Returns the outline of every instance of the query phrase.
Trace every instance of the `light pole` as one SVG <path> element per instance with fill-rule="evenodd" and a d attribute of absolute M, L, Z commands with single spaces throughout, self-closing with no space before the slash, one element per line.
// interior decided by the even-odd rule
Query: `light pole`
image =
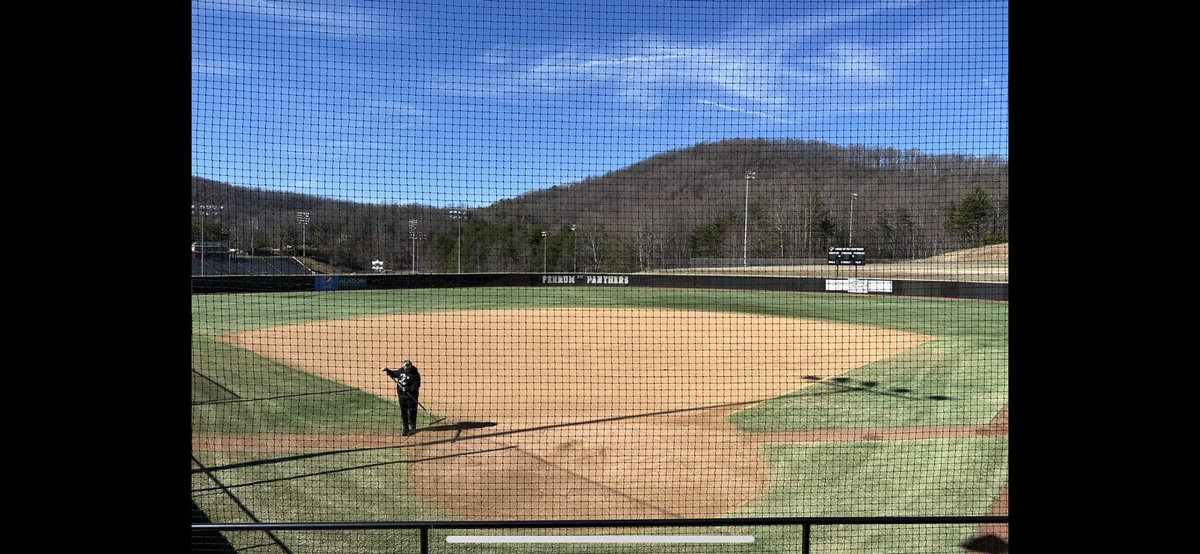
<path fill-rule="evenodd" d="M 256 218 L 250 218 L 250 224 L 252 231 L 252 237 L 250 245 L 250 255 L 253 256 L 254 254 L 255 247 L 256 231 L 259 230 L 259 220 Z"/>
<path fill-rule="evenodd" d="M 544 247 L 543 270 L 544 274 L 547 270 L 547 260 L 548 242 L 547 238 L 549 233 L 546 231 L 542 231 L 541 234 L 543 242 Z"/>
<path fill-rule="evenodd" d="M 576 229 L 576 225 L 572 224 L 570 228 L 571 232 L 571 243 L 573 259 L 573 273 L 577 273 L 577 262 L 576 237 L 575 233 Z"/>
<path fill-rule="evenodd" d="M 310 220 L 310 212 L 297 212 L 297 221 L 302 224 L 302 257 L 306 257 L 306 230 Z"/>
<path fill-rule="evenodd" d="M 418 223 L 418 219 L 409 219 L 410 237 L 412 241 L 412 273 L 416 274 L 416 244 L 417 236 L 416 227 Z"/>
<path fill-rule="evenodd" d="M 858 197 L 858 193 L 852 191 L 851 196 L 850 216 L 849 229 L 849 242 L 847 246 L 853 246 L 853 228 L 854 200 Z"/>
<path fill-rule="evenodd" d="M 749 186 L 750 180 L 756 178 L 756 172 L 750 171 L 745 172 L 745 199 L 744 222 L 743 258 L 743 266 L 747 266 L 748 236 L 748 215 L 749 193 Z"/>
<path fill-rule="evenodd" d="M 457 248 L 458 252 L 457 267 L 457 272 L 461 275 L 461 221 L 469 216 L 465 210 L 456 210 L 449 210 L 449 217 L 458 223 L 458 241 Z"/>
<path fill-rule="evenodd" d="M 222 205 L 205 205 L 207 204 L 197 205 L 194 204 L 191 206 L 193 215 L 198 211 L 202 219 L 201 232 L 201 240 L 199 243 L 201 258 L 201 274 L 206 276 L 205 250 L 207 246 L 206 241 L 206 217 L 210 215 L 216 216 L 225 207 Z"/>

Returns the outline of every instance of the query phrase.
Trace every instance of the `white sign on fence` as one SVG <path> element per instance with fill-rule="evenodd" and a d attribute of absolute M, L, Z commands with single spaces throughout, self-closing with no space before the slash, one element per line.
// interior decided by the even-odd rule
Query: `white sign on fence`
<path fill-rule="evenodd" d="M 865 294 L 874 292 L 881 293 L 891 293 L 893 289 L 891 280 L 840 279 L 825 279 L 825 291 L 835 291 Z"/>

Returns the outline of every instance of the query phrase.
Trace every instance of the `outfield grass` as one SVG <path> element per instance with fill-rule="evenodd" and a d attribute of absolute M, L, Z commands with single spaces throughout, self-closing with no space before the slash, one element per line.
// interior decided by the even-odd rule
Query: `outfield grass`
<path fill-rule="evenodd" d="M 936 338 L 917 348 L 732 414 L 731 423 L 744 430 L 761 431 L 986 423 L 1008 400 L 1007 303 L 806 293 L 636 288 L 537 288 L 531 287 L 199 295 L 192 296 L 192 422 L 195 435 L 244 435 L 264 433 L 348 433 L 396 430 L 396 403 L 290 367 L 219 340 L 220 333 L 311 321 L 448 310 L 555 307 L 642 308 L 741 312 L 872 325 L 929 334 Z M 768 445 L 772 482 L 767 496 L 735 514 L 739 516 L 981 514 L 1007 477 L 1007 437 L 891 442 L 848 442 Z M 223 492 L 204 472 L 193 474 L 193 499 L 216 521 L 246 521 L 250 518 L 229 498 L 231 492 L 262 521 L 441 519 L 450 517 L 416 496 L 408 487 L 404 449 L 384 448 L 286 459 L 295 453 L 194 453 L 229 489 Z M 921 538 L 887 545 L 918 528 L 815 527 L 816 551 L 854 551 L 959 552 L 975 526 L 921 526 Z M 305 551 L 415 551 L 415 532 L 356 532 L 348 533 L 279 533 L 284 542 Z M 800 527 L 749 529 L 762 539 L 754 545 L 721 548 L 723 552 L 790 552 L 799 546 Z M 266 551 L 261 533 L 236 534 L 239 548 Z M 671 529 L 677 533 L 738 533 L 747 529 Z M 632 552 L 694 552 L 696 548 L 655 546 Z M 596 551 L 563 545 L 552 552 Z M 735 387 L 741 368 L 728 368 Z M 475 552 L 521 552 L 507 547 Z M 449 532 L 432 533 L 438 542 Z M 645 532 L 626 529 L 611 533 Z"/>
<path fill-rule="evenodd" d="M 757 432 L 855 427 L 890 427 L 988 423 L 1008 401 L 1007 347 L 982 346 L 971 338 L 951 336 L 937 339 L 894 357 L 861 367 L 839 378 L 825 380 L 788 395 L 752 406 L 731 415 L 730 420 L 738 428 Z"/>
<path fill-rule="evenodd" d="M 1007 303 L 982 301 L 761 291 L 595 287 L 550 288 L 526 287 L 496 287 L 490 288 L 434 289 L 399 289 L 355 291 L 227 294 L 197 295 L 192 297 L 193 333 L 208 335 L 274 325 L 384 314 L 399 314 L 446 310 L 556 307 L 620 307 L 725 311 L 812 318 L 889 327 L 930 334 L 1005 336 L 1007 329 Z"/>
<path fill-rule="evenodd" d="M 1007 481 L 1008 437 L 975 437 L 969 438 L 898 441 L 872 441 L 772 444 L 766 448 L 772 470 L 768 492 L 751 506 L 731 516 L 849 516 L 986 514 L 994 496 Z M 962 552 L 961 544 L 971 538 L 977 526 L 823 526 L 813 529 L 814 552 Z M 905 539 L 904 533 L 920 533 L 920 541 Z"/>
<path fill-rule="evenodd" d="M 610 288 L 504 288 L 395 290 L 193 296 L 193 310 L 193 378 L 193 403 L 246 398 L 284 397 L 254 402 L 227 402 L 197 405 L 193 410 L 194 430 L 218 432 L 346 432 L 395 428 L 393 404 L 365 392 L 345 391 L 345 386 L 269 360 L 215 338 L 216 334 L 260 327 L 330 319 L 449 310 L 548 307 L 620 307 L 741 312 L 866 324 L 934 335 L 938 339 L 900 355 L 854 370 L 845 376 L 849 381 L 828 381 L 736 413 L 731 420 L 740 428 L 757 432 L 842 427 L 867 427 L 986 423 L 1007 401 L 1007 303 L 777 292 Z"/>

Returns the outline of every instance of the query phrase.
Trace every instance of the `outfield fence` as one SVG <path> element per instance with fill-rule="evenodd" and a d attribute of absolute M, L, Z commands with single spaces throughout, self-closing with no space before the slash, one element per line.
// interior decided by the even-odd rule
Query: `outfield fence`
<path fill-rule="evenodd" d="M 338 291 L 396 289 L 490 287 L 655 287 L 666 288 L 848 293 L 866 295 L 907 296 L 1008 301 L 1008 283 L 885 279 L 855 279 L 852 275 L 838 278 L 785 277 L 773 276 L 606 274 L 531 274 L 339 275 L 291 276 L 224 276 L 194 277 L 191 281 L 192 294 L 264 292 Z"/>

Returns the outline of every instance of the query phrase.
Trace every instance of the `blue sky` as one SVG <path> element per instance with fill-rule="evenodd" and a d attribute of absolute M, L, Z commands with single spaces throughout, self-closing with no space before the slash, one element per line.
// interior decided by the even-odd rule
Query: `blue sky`
<path fill-rule="evenodd" d="M 235 184 L 369 202 L 480 206 L 533 189 L 568 183 L 622 167 L 663 151 L 730 138 L 802 139 L 978 155 L 1008 156 L 1008 2 L 962 0 L 945 2 L 755 1 L 424 1 L 316 2 L 310 1 L 192 0 L 192 174 Z"/>

